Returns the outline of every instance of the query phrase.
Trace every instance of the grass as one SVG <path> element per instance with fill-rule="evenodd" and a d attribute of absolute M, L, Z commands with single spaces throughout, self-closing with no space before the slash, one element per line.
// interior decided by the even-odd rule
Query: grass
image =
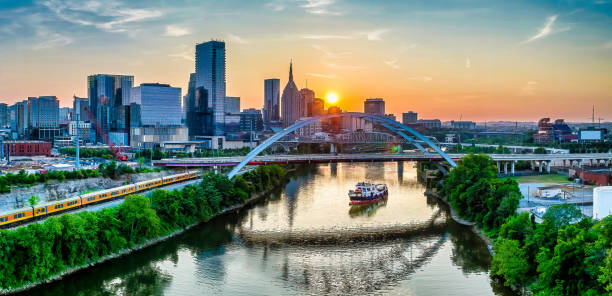
<path fill-rule="evenodd" d="M 565 183 L 570 182 L 567 176 L 560 174 L 548 174 L 544 175 L 523 176 L 505 177 L 501 179 L 512 179 L 520 183 Z"/>

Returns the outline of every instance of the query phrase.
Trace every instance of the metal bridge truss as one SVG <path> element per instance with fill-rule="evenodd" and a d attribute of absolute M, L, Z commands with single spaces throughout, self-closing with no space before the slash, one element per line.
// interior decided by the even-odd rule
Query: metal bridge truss
<path fill-rule="evenodd" d="M 432 149 L 449 163 L 452 167 L 456 167 L 456 163 L 436 145 L 432 141 L 411 128 L 398 122 L 383 116 L 353 112 L 345 112 L 345 113 L 322 115 L 324 116 L 313 117 L 298 121 L 290 126 L 277 133 L 256 147 L 248 154 L 244 158 L 228 175 L 230 179 L 234 176 L 255 157 L 271 145 L 280 140 L 287 135 L 301 128 L 313 123 L 334 118 L 343 117 L 349 117 L 362 118 L 369 121 L 380 124 L 384 127 L 397 134 L 412 144 L 424 153 L 430 153 L 419 143 L 424 143 Z"/>

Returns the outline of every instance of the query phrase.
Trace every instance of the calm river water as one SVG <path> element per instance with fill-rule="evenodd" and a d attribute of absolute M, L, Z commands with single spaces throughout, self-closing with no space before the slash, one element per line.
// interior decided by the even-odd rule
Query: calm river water
<path fill-rule="evenodd" d="M 490 257 L 485 245 L 469 230 L 448 219 L 445 209 L 435 201 L 424 196 L 424 187 L 417 182 L 414 163 L 405 162 L 401 171 L 396 163 L 379 163 L 322 165 L 301 169 L 286 186 L 263 201 L 238 213 L 220 217 L 167 241 L 127 256 L 66 277 L 62 280 L 27 292 L 28 295 L 308 295 L 332 294 L 337 295 L 511 295 L 490 281 L 489 274 Z M 387 201 L 364 207 L 349 207 L 347 191 L 362 179 L 389 185 L 389 197 Z"/>

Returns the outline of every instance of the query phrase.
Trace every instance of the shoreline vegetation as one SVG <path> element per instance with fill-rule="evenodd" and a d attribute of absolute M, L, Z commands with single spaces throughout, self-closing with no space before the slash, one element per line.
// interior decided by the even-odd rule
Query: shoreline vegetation
<path fill-rule="evenodd" d="M 451 206 L 451 216 L 459 223 L 465 225 L 473 224 L 472 229 L 489 244 L 493 245 L 491 268 L 491 278 L 522 294 L 547 295 L 608 295 L 612 293 L 612 215 L 599 221 L 588 217 L 582 217 L 581 211 L 572 205 L 552 205 L 542 217 L 543 222 L 537 225 L 535 217 L 526 212 L 516 214 L 518 202 L 521 197 L 517 182 L 511 178 L 496 178 L 496 166 L 488 156 L 471 154 L 459 161 L 458 166 L 445 177 L 440 193 L 428 192 Z"/>
<path fill-rule="evenodd" d="M 139 250 L 177 235 L 199 224 L 215 217 L 235 211 L 261 198 L 267 193 L 285 182 L 287 171 L 282 167 L 274 165 L 260 167 L 229 180 L 226 176 L 210 173 L 203 175 L 201 183 L 194 185 L 188 185 L 181 189 L 170 191 L 162 189 L 155 190 L 150 198 L 139 195 L 129 195 L 121 205 L 95 212 L 68 213 L 60 216 L 48 218 L 40 223 L 35 223 L 14 229 L 0 230 L 0 293 L 9 294 L 27 290 L 35 286 L 57 280 L 68 274 Z"/>

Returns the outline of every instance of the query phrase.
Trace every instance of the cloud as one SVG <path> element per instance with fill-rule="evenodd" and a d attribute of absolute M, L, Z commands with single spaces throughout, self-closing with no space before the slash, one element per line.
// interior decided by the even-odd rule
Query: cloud
<path fill-rule="evenodd" d="M 307 13 L 319 15 L 328 15 L 337 16 L 342 14 L 342 12 L 329 10 L 329 6 L 334 3 L 334 0 L 305 0 L 304 4 L 300 5 L 300 7 L 304 8 Z"/>
<path fill-rule="evenodd" d="M 413 76 L 406 79 L 411 80 L 421 81 L 426 83 L 432 81 L 433 79 L 432 77 L 428 76 Z"/>
<path fill-rule="evenodd" d="M 536 34 L 529 38 L 521 42 L 521 43 L 526 44 L 545 37 L 551 34 L 557 33 L 569 30 L 569 27 L 561 28 L 553 31 L 553 27 L 558 17 L 558 15 L 553 15 L 549 17 L 548 17 L 543 27 L 539 29 L 539 30 Z"/>
<path fill-rule="evenodd" d="M 87 1 L 65 0 L 47 0 L 39 2 L 53 12 L 61 20 L 75 24 L 86 26 L 92 26 L 104 31 L 111 32 L 128 32 L 127 24 L 135 23 L 155 18 L 162 16 L 162 12 L 154 9 L 137 9 L 126 7 L 117 2 L 111 1 L 104 1 L 104 2 L 93 0 Z"/>
<path fill-rule="evenodd" d="M 465 68 L 470 69 L 471 67 L 471 61 L 469 57 L 467 59 L 466 57 Z"/>
<path fill-rule="evenodd" d="M 236 43 L 242 44 L 246 44 L 250 42 L 249 41 L 239 36 L 232 34 L 228 34 L 228 39 Z"/>
<path fill-rule="evenodd" d="M 367 39 L 371 41 L 377 41 L 382 40 L 382 35 L 390 30 L 391 29 L 380 29 L 378 30 L 377 30 L 369 32 L 366 33 Z"/>
<path fill-rule="evenodd" d="M 372 31 L 359 32 L 348 34 L 304 34 L 300 36 L 302 39 L 321 40 L 351 40 L 358 39 L 364 37 L 371 41 L 377 41 L 382 40 L 382 35 L 390 31 L 390 29 L 380 29 Z"/>
<path fill-rule="evenodd" d="M 387 60 L 389 61 L 384 61 L 385 64 L 390 67 L 394 69 L 399 69 L 399 65 L 397 65 L 397 61 L 395 60 Z"/>
<path fill-rule="evenodd" d="M 308 75 L 316 77 L 324 78 L 329 79 L 335 79 L 337 76 L 334 74 L 328 74 L 312 73 L 308 73 Z"/>
<path fill-rule="evenodd" d="M 165 36 L 178 37 L 188 35 L 192 34 L 191 33 L 190 29 L 179 25 L 167 25 L 165 29 Z"/>
<path fill-rule="evenodd" d="M 285 5 L 282 2 L 278 1 L 273 1 L 265 3 L 266 4 L 264 5 L 273 11 L 279 12 L 277 11 L 282 11 L 285 9 Z"/>
<path fill-rule="evenodd" d="M 65 46 L 74 42 L 74 40 L 70 37 L 56 32 L 52 32 L 47 29 L 43 27 L 38 27 L 36 33 L 38 39 L 42 41 L 30 47 L 34 50 L 38 50 L 47 49 Z"/>
<path fill-rule="evenodd" d="M 536 93 L 539 83 L 536 81 L 528 81 L 521 89 L 519 92 L 519 96 L 526 96 L 531 97 L 536 95 Z"/>
<path fill-rule="evenodd" d="M 190 61 L 195 62 L 195 49 L 193 46 L 189 46 L 185 44 L 181 44 L 183 45 L 180 45 L 176 53 L 170 54 L 168 56 L 173 58 L 184 59 Z"/>
<path fill-rule="evenodd" d="M 324 34 L 320 35 L 314 34 L 306 34 L 301 36 L 302 39 L 324 40 L 342 39 L 344 40 L 355 39 L 355 36 L 345 35 L 334 35 Z"/>

